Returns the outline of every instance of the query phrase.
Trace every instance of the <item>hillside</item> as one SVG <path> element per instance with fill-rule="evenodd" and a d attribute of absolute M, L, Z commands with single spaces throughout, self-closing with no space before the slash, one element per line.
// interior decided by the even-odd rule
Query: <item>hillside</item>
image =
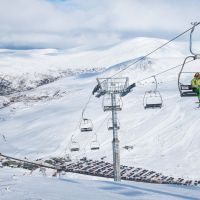
<path fill-rule="evenodd" d="M 102 99 L 92 97 L 85 114 L 89 118 L 93 120 L 94 132 L 86 133 L 80 133 L 78 126 L 82 109 L 96 83 L 96 77 L 106 77 L 125 67 L 164 42 L 164 40 L 152 38 L 137 38 L 108 49 L 90 51 L 86 52 L 70 52 L 50 49 L 22 51 L 0 50 L 0 75 L 7 81 L 1 97 L 3 103 L 0 110 L 0 123 L 1 129 L 0 134 L 5 136 L 6 142 L 0 137 L 0 152 L 19 157 L 26 157 L 32 160 L 52 156 L 63 156 L 69 153 L 73 160 L 85 156 L 96 159 L 106 156 L 106 160 L 112 161 L 112 133 L 107 131 L 107 124 L 108 114 L 102 111 Z M 122 164 L 142 167 L 178 177 L 183 177 L 193 179 L 200 179 L 199 167 L 200 162 L 199 157 L 200 135 L 197 128 L 200 120 L 195 97 L 187 98 L 181 98 L 177 88 L 177 79 L 179 68 L 157 77 L 164 104 L 161 109 L 145 110 L 143 106 L 143 97 L 145 92 L 155 87 L 152 79 L 138 83 L 136 88 L 130 94 L 123 98 L 123 110 L 118 114 L 121 126 L 120 131 L 121 160 Z M 182 63 L 185 56 L 189 54 L 185 43 L 178 42 L 171 44 L 147 59 L 142 61 L 125 71 L 121 76 L 128 76 L 131 83 Z M 69 151 L 70 140 L 72 135 L 80 143 L 81 151 L 75 154 Z M 100 146 L 100 150 L 95 152 L 90 151 L 90 143 L 95 137 L 96 132 Z M 122 148 L 126 145 L 133 146 L 133 150 L 128 151 Z M 199 68 L 199 64 L 195 67 Z"/>
<path fill-rule="evenodd" d="M 13 177 L 13 169 L 6 169 L 1 170 L 0 173 L 1 179 L 4 183 L 0 188 L 1 193 L 1 197 L 3 200 L 18 199 L 22 200 L 29 199 L 42 199 L 46 200 L 50 199 L 55 200 L 66 199 L 71 200 L 84 199 L 82 200 L 95 199 L 99 200 L 102 199 L 108 200 L 115 199 L 123 199 L 127 200 L 131 199 L 152 200 L 158 199 L 160 200 L 171 199 L 175 200 L 184 199 L 199 200 L 199 187 L 191 188 L 184 186 L 181 187 L 165 185 L 154 184 L 136 183 L 124 182 L 120 183 L 115 183 L 104 179 L 96 180 L 88 180 L 83 176 L 76 176 L 72 174 L 68 174 L 67 176 L 63 176 L 59 179 L 50 177 L 42 177 L 39 173 L 34 176 L 29 176 L 27 171 L 23 170 L 15 170 L 15 174 Z"/>

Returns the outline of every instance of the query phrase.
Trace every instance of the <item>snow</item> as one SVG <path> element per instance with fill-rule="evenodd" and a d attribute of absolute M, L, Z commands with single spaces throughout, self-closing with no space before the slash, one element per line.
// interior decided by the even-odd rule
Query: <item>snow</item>
<path fill-rule="evenodd" d="M 0 59 L 1 73 L 6 74 L 13 75 L 25 73 L 32 74 L 36 72 L 39 73 L 46 73 L 52 70 L 62 70 L 68 68 L 82 68 L 80 69 L 96 67 L 105 68 L 125 61 L 142 56 L 152 50 L 156 48 L 167 41 L 162 39 L 148 38 L 137 38 L 125 41 L 107 49 L 78 52 L 70 52 L 66 50 L 46 49 L 24 50 L 16 50 L 0 49 Z M 183 42 L 178 42 L 169 45 L 169 46 L 159 52 L 153 55 L 154 58 L 159 57 L 181 57 L 189 51 L 184 51 L 183 45 L 185 48 L 187 44 Z"/>
<path fill-rule="evenodd" d="M 161 39 L 149 38 L 137 38 L 104 50 L 96 50 L 88 52 L 70 52 L 52 49 L 20 51 L 8 50 L 0 50 L 0 74 L 12 76 L 10 80 L 16 83 L 22 75 L 28 84 L 32 84 L 36 79 L 40 80 L 44 76 L 57 76 L 61 70 L 70 70 L 75 73 L 66 76 L 62 76 L 53 82 L 38 87 L 34 86 L 33 90 L 17 92 L 2 98 L 6 101 L 15 95 L 23 95 L 27 96 L 0 111 L 0 135 L 5 135 L 6 142 L 0 136 L 0 152 L 21 158 L 26 157 L 30 160 L 55 156 L 64 156 L 68 153 L 75 160 L 84 156 L 94 159 L 99 159 L 104 156 L 106 161 L 112 162 L 112 133 L 107 130 L 107 121 L 111 117 L 109 113 L 104 113 L 102 109 L 102 99 L 97 99 L 93 95 L 85 113 L 86 118 L 92 119 L 95 131 L 86 133 L 80 133 L 79 124 L 82 110 L 96 83 L 96 77 L 106 77 L 129 65 L 146 53 L 165 42 Z M 123 72 L 120 76 L 128 76 L 130 83 L 137 82 L 137 87 L 129 94 L 123 98 L 123 110 L 118 113 L 120 124 L 119 132 L 121 152 L 121 164 L 153 170 L 175 178 L 182 177 L 186 179 L 200 180 L 200 173 L 199 169 L 200 161 L 200 134 L 198 134 L 198 128 L 200 121 L 200 112 L 195 103 L 197 97 L 185 98 L 180 97 L 177 86 L 177 78 L 180 67 L 158 77 L 158 88 L 162 95 L 163 101 L 163 107 L 159 109 L 148 110 L 143 108 L 143 98 L 145 91 L 151 90 L 155 87 L 152 79 L 141 82 L 139 80 L 182 63 L 188 53 L 186 43 L 176 42 L 167 47 Z M 192 188 L 134 183 L 124 183 L 116 185 L 111 182 L 73 180 L 73 184 L 71 179 L 62 181 L 50 178 L 20 176 L 16 182 L 12 194 L 4 191 L 4 199 L 12 199 L 10 195 L 18 195 L 18 199 L 23 198 L 25 194 L 31 194 L 33 199 L 48 198 L 47 194 L 52 190 L 64 196 L 52 196 L 52 199 L 63 199 L 67 196 L 73 199 L 80 197 L 86 198 L 86 196 L 75 196 L 84 191 L 92 191 L 86 199 L 94 199 L 97 193 L 102 194 L 101 199 L 133 199 L 132 195 L 136 194 L 138 199 L 169 199 L 197 199 L 196 193 L 200 190 Z M 81 152 L 70 153 L 69 148 L 72 135 L 80 145 Z M 91 142 L 95 139 L 97 133 L 100 150 L 93 153 L 90 149 Z M 188 65 L 191 71 L 200 71 L 198 62 Z M 50 97 L 45 100 L 31 100 L 45 95 Z M 61 90 L 61 95 L 56 98 L 52 98 L 57 90 Z M 133 150 L 127 150 L 122 147 L 126 145 L 134 146 Z M 41 188 L 45 188 L 44 196 L 38 197 Z M 5 174 L 11 175 L 13 171 L 1 169 Z M 38 182 L 45 185 L 40 188 Z M 100 67 L 95 72 L 91 69 Z M 84 68 L 88 70 L 77 73 Z M 84 185 L 79 190 L 79 185 Z"/>
<path fill-rule="evenodd" d="M 78 175 L 67 174 L 58 178 L 52 177 L 48 174 L 46 178 L 40 174 L 30 176 L 27 171 L 14 169 L 14 176 L 13 173 L 13 169 L 5 168 L 0 170 L 0 184 L 1 182 L 0 188 L 1 200 L 8 200 L 12 199 L 19 200 L 24 200 L 28 199 L 35 200 L 58 200 L 62 199 L 73 200 L 88 200 L 93 199 L 98 200 L 102 199 L 107 200 L 115 199 L 119 200 L 123 199 L 124 200 L 128 199 L 135 200 L 164 200 L 168 199 L 173 200 L 177 200 L 181 199 L 186 200 L 199 200 L 200 188 L 198 187 L 192 187 L 169 185 L 150 184 L 142 183 L 136 183 L 132 182 L 124 181 L 120 183 L 116 183 L 112 181 L 106 180 L 88 180 L 86 176 L 79 177 Z"/>

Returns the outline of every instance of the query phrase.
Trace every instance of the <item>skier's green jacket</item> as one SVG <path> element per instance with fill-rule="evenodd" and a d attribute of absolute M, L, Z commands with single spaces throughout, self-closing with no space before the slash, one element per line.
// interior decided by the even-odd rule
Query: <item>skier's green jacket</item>
<path fill-rule="evenodd" d="M 194 77 L 191 82 L 192 87 L 196 88 L 200 87 L 200 78 L 198 78 Z"/>
<path fill-rule="evenodd" d="M 200 78 L 198 77 L 194 77 L 191 82 L 192 88 L 193 86 L 193 91 L 197 93 L 198 98 L 200 101 Z"/>

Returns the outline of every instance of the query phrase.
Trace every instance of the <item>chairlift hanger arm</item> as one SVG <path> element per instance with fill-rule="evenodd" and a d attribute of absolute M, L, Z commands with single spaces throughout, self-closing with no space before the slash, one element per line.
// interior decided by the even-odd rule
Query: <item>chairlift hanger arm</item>
<path fill-rule="evenodd" d="M 93 141 L 98 141 L 97 138 L 97 133 L 94 133 L 95 137 L 95 140 Z"/>
<path fill-rule="evenodd" d="M 74 135 L 72 135 L 71 138 L 71 143 L 75 142 L 74 141 L 73 139 Z"/>
<path fill-rule="evenodd" d="M 84 117 L 85 107 L 82 111 L 82 114 L 81 115 L 82 117 L 81 122 Z"/>
<path fill-rule="evenodd" d="M 178 81 L 179 91 L 180 89 L 180 78 L 186 63 L 188 63 L 187 60 L 191 58 L 192 58 L 191 61 L 194 61 L 196 59 L 195 56 L 187 56 L 184 61 L 182 65 L 181 69 L 178 75 Z"/>
<path fill-rule="evenodd" d="M 153 77 L 155 81 L 155 91 L 157 91 L 158 84 L 155 74 Z"/>
<path fill-rule="evenodd" d="M 193 44 L 192 38 L 194 30 L 195 30 L 196 26 L 198 26 L 200 23 L 200 22 L 195 22 L 190 24 L 194 25 L 193 26 L 190 33 L 190 49 L 189 47 L 191 54 L 195 56 L 200 55 L 200 53 L 195 53 L 192 48 L 193 47 L 192 43 Z"/>

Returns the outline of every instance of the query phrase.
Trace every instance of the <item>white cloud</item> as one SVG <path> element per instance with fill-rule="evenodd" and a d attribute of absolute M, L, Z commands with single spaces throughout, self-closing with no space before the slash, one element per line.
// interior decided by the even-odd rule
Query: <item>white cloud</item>
<path fill-rule="evenodd" d="M 0 47 L 13 47 L 18 48 L 22 47 L 45 48 L 70 48 L 74 47 L 89 48 L 103 47 L 117 43 L 130 37 L 139 36 L 157 36 L 168 38 L 172 35 L 180 32 L 189 26 L 191 21 L 200 21 L 200 14 L 199 9 L 200 5 L 200 1 L 196 0 L 183 0 L 181 1 L 169 0 L 103 0 L 99 1 L 95 0 L 69 0 L 63 1 L 55 0 L 0 0 Z"/>

